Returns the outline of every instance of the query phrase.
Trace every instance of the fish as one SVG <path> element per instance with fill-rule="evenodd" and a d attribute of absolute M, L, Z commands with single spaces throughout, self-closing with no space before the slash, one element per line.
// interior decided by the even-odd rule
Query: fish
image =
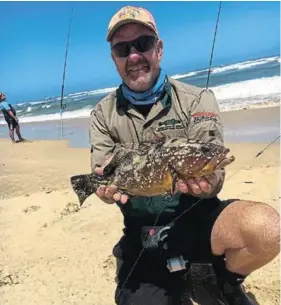
<path fill-rule="evenodd" d="M 184 137 L 178 138 L 167 138 L 164 136 L 157 136 L 150 141 L 140 143 L 138 149 L 131 149 L 120 147 L 114 153 L 110 162 L 104 168 L 102 176 L 94 173 L 75 175 L 70 178 L 72 187 L 77 196 L 81 206 L 88 197 L 95 193 L 98 187 L 102 185 L 108 186 L 112 184 L 117 186 L 118 192 L 128 195 L 129 197 L 136 196 L 146 196 L 150 197 L 162 195 L 164 196 L 174 194 L 177 179 L 185 179 L 206 176 L 212 174 L 215 170 L 222 169 L 233 162 L 235 158 L 230 149 L 218 144 L 209 142 L 190 140 Z"/>

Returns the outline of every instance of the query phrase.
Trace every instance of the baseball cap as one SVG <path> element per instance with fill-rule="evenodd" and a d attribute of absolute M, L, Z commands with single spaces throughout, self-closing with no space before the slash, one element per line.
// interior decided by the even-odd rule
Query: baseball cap
<path fill-rule="evenodd" d="M 151 13 L 147 10 L 141 7 L 126 6 L 122 8 L 118 11 L 118 12 L 114 14 L 109 23 L 108 28 L 106 39 L 108 41 L 110 41 L 115 31 L 121 26 L 130 23 L 138 23 L 143 25 L 149 28 L 158 36 L 158 33 L 155 21 Z"/>

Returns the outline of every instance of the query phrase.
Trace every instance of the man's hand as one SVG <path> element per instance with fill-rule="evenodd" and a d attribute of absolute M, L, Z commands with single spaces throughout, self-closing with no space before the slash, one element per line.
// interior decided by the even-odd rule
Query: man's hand
<path fill-rule="evenodd" d="M 112 204 L 116 202 L 116 201 L 120 201 L 123 204 L 127 203 L 128 199 L 128 196 L 117 192 L 117 187 L 114 185 L 107 186 L 103 185 L 101 185 L 97 190 L 95 194 L 103 201 L 108 204 Z M 102 167 L 97 167 L 94 172 L 99 175 L 102 175 L 103 173 L 104 167 L 111 161 L 112 157 L 108 158 L 110 159 L 107 159 Z"/>
<path fill-rule="evenodd" d="M 182 180 L 178 180 L 176 186 L 177 191 L 184 193 L 189 193 L 192 195 L 198 196 L 199 197 L 203 195 L 203 197 L 207 195 L 212 193 L 217 186 L 218 180 L 217 175 L 214 173 L 208 176 L 197 178 L 191 178 L 186 180 L 186 181 Z"/>
<path fill-rule="evenodd" d="M 11 110 L 8 111 L 8 112 L 11 117 L 18 122 L 18 118 L 15 116 Z"/>

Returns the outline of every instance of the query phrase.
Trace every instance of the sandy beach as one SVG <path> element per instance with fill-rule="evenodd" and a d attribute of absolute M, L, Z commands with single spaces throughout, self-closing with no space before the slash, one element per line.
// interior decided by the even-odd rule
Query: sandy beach
<path fill-rule="evenodd" d="M 104 204 L 94 195 L 89 198 L 81 209 L 78 208 L 77 199 L 70 186 L 69 179 L 71 175 L 90 172 L 90 156 L 88 148 L 71 148 L 67 141 L 40 140 L 29 143 L 12 144 L 9 139 L 0 139 L 1 158 L 0 167 L 0 279 L 0 305 L 7 305 L 64 305 L 114 305 L 114 296 L 115 284 L 114 280 L 115 264 L 112 254 L 112 248 L 121 236 L 123 226 L 121 214 L 117 206 Z M 228 169 L 226 181 L 223 190 L 218 196 L 223 199 L 234 197 L 266 202 L 279 211 L 279 182 L 280 150 L 279 143 L 275 143 L 256 159 L 255 157 L 268 143 L 248 142 L 227 142 L 226 146 L 231 148 L 237 159 Z M 246 291 L 254 295 L 258 305 L 276 305 L 280 303 L 279 256 L 269 264 L 250 275 L 245 282 Z M 239 121 L 239 112 L 235 119 Z"/>

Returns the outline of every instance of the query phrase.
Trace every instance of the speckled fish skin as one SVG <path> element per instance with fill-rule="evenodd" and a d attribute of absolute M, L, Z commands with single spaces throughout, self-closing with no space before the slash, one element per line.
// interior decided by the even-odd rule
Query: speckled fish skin
<path fill-rule="evenodd" d="M 118 190 L 130 196 L 153 196 L 164 195 L 172 191 L 174 182 L 176 178 L 198 177 L 208 175 L 215 171 L 216 169 L 223 168 L 235 160 L 233 155 L 227 156 L 231 151 L 223 146 L 211 143 L 205 143 L 201 141 L 191 141 L 184 138 L 176 138 L 174 139 L 162 139 L 148 143 L 144 143 L 136 150 L 129 150 L 117 152 L 110 163 L 105 169 L 106 174 L 99 176 L 95 174 L 78 175 L 71 178 L 71 184 L 78 197 L 81 205 L 91 194 L 96 192 L 97 188 L 101 185 L 108 185 L 113 184 L 117 186 Z"/>

